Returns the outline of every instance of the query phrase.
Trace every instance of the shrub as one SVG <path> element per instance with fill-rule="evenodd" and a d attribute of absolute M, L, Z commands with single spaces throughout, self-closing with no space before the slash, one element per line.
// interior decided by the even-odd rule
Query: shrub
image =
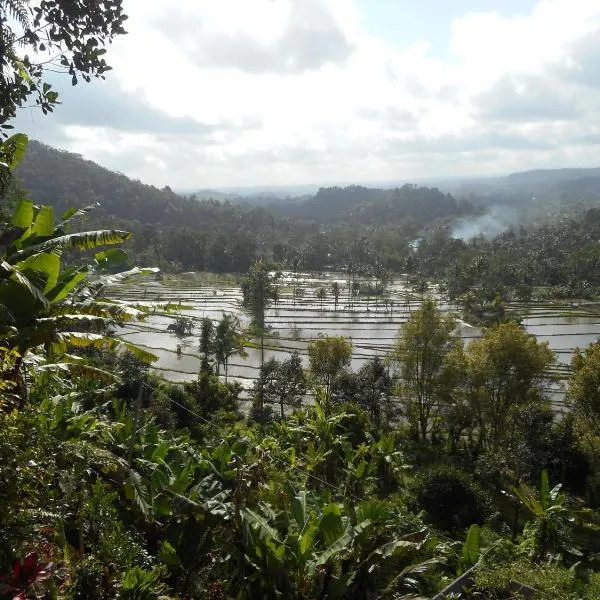
<path fill-rule="evenodd" d="M 575 600 L 582 597 L 576 591 L 577 584 L 574 572 L 554 565 L 529 563 L 526 559 L 513 562 L 499 564 L 495 561 L 484 564 L 475 574 L 475 585 L 477 590 L 483 593 L 485 598 L 492 600 L 513 597 L 518 598 L 522 596 L 510 594 L 519 583 L 533 588 L 538 591 L 534 598 L 541 600 Z"/>
<path fill-rule="evenodd" d="M 425 510 L 430 521 L 441 529 L 454 533 L 459 533 L 472 524 L 482 524 L 488 512 L 485 499 L 479 488 L 472 480 L 469 475 L 455 468 L 446 466 L 438 466 L 430 469 L 418 477 L 414 484 L 414 490 L 417 501 L 421 508 Z"/>

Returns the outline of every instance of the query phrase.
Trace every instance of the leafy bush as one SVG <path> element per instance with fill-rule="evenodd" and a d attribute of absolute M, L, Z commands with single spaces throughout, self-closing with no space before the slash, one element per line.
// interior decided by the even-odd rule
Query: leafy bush
<path fill-rule="evenodd" d="M 271 423 L 273 420 L 273 409 L 271 405 L 263 404 L 262 407 L 258 397 L 253 400 L 251 408 L 249 414 L 249 421 L 257 423 L 264 425 Z"/>
<path fill-rule="evenodd" d="M 136 567 L 127 571 L 122 581 L 120 596 L 121 600 L 156 600 L 168 592 L 167 586 L 161 581 L 163 577 L 163 569 L 157 567 L 149 571 Z"/>
<path fill-rule="evenodd" d="M 455 468 L 446 466 L 435 466 L 419 476 L 413 484 L 415 496 L 420 507 L 425 510 L 430 521 L 437 526 L 447 531 L 455 533 L 460 532 L 472 524 L 482 524 L 488 512 L 482 492 L 467 474 Z"/>
<path fill-rule="evenodd" d="M 579 600 L 582 596 L 576 591 L 577 583 L 574 572 L 557 566 L 546 564 L 533 564 L 523 560 L 499 564 L 495 561 L 487 563 L 477 570 L 475 576 L 475 585 L 478 591 L 483 592 L 485 598 L 492 600 L 519 596 L 511 595 L 511 590 L 515 589 L 517 583 L 526 585 L 539 591 L 535 598 L 541 600 Z"/>
<path fill-rule="evenodd" d="M 112 564 L 122 568 L 127 568 L 136 565 L 150 566 L 150 558 L 139 542 L 135 540 L 131 534 L 126 531 L 115 507 L 117 496 L 101 483 L 97 483 L 92 487 L 90 496 L 85 503 L 80 517 L 84 526 L 86 543 L 90 548 L 94 556 L 103 564 Z"/>

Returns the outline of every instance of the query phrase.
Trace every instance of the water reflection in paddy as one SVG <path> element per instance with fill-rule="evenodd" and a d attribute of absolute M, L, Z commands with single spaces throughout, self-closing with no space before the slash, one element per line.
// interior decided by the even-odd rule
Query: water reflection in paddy
<path fill-rule="evenodd" d="M 266 345 L 265 358 L 285 359 L 291 351 L 298 350 L 307 365 L 306 349 L 309 342 L 320 334 L 343 335 L 351 338 L 354 348 L 352 368 L 356 369 L 371 356 L 384 356 L 393 346 L 400 326 L 420 304 L 421 298 L 406 288 L 404 277 L 396 279 L 388 286 L 388 302 L 373 298 L 350 298 L 345 290 L 340 296 L 337 309 L 329 287 L 333 280 L 346 285 L 345 275 L 337 273 L 328 273 L 318 276 L 300 276 L 297 281 L 290 273 L 284 276 L 280 302 L 267 311 L 267 323 L 271 329 Z M 224 312 L 235 314 L 245 326 L 249 325 L 249 317 L 241 308 L 241 291 L 229 283 L 222 287 L 187 284 L 181 288 L 159 285 L 155 282 L 142 282 L 136 287 L 125 285 L 113 287 L 111 294 L 117 298 L 135 302 L 180 303 L 187 307 L 179 313 L 198 321 L 204 317 L 220 320 Z M 149 350 L 158 356 L 155 367 L 174 382 L 195 379 L 200 363 L 198 348 L 198 326 L 194 336 L 181 339 L 166 329 L 177 315 L 151 314 L 145 322 L 127 325 L 119 331 L 127 340 Z M 569 365 L 574 347 L 586 347 L 600 338 L 600 316 L 588 314 L 582 309 L 574 310 L 567 305 L 530 307 L 523 323 L 528 331 L 549 344 L 557 355 L 557 361 L 563 368 Z M 255 348 L 247 348 L 247 359 L 234 356 L 230 362 L 229 375 L 248 387 L 256 375 L 261 353 Z M 459 321 L 457 330 L 467 343 L 481 334 L 479 329 Z M 329 292 L 323 303 L 316 297 L 316 288 L 326 286 Z M 560 404 L 562 390 L 553 383 L 553 397 Z M 303 293 L 294 300 L 292 290 L 296 283 Z M 455 306 L 442 303 L 441 307 L 447 311 L 457 311 Z M 176 352 L 179 344 L 182 352 Z"/>

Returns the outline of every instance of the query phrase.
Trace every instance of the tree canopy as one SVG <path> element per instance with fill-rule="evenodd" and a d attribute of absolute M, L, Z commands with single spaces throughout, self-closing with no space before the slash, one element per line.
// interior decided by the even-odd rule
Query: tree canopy
<path fill-rule="evenodd" d="M 10 129 L 9 121 L 15 117 L 17 110 L 33 97 L 44 113 L 50 112 L 59 101 L 58 94 L 45 77 L 47 70 L 59 70 L 70 76 L 74 86 L 81 79 L 88 81 L 93 77 L 102 77 L 111 68 L 105 60 L 106 46 L 117 36 L 125 33 L 124 24 L 127 17 L 124 13 L 122 0 L 73 0 L 68 2 L 60 0 L 1 0 L 0 10 L 0 129 Z"/>

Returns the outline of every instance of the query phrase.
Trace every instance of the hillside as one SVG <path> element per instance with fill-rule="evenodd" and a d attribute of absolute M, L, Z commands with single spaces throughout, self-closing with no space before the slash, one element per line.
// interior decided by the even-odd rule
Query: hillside
<path fill-rule="evenodd" d="M 507 183 L 513 185 L 542 184 L 548 184 L 559 183 L 594 177 L 600 177 L 600 168 L 565 168 L 561 169 L 542 169 L 513 173 L 506 178 Z"/>
<path fill-rule="evenodd" d="M 270 255 L 273 245 L 279 241 L 306 237 L 317 232 L 316 226 L 285 218 L 277 218 L 262 208 L 245 205 L 234 205 L 227 201 L 207 200 L 200 201 L 178 195 L 168 188 L 158 189 L 104 168 L 75 154 L 55 149 L 35 141 L 30 141 L 28 152 L 16 173 L 30 197 L 38 203 L 52 205 L 59 215 L 70 207 L 80 208 L 95 203 L 101 204 L 90 213 L 85 224 L 85 228 L 110 227 L 133 231 L 133 241 L 127 245 L 133 261 L 139 264 L 157 265 L 166 270 L 209 270 L 219 272 L 245 272 L 254 258 L 259 255 Z"/>
<path fill-rule="evenodd" d="M 34 201 L 51 205 L 61 212 L 71 207 L 81 207 L 97 202 L 101 205 L 95 213 L 98 218 L 110 217 L 127 221 L 168 226 L 185 226 L 200 230 L 208 229 L 218 225 L 227 225 L 229 230 L 242 225 L 246 227 L 262 227 L 274 225 L 273 217 L 264 210 L 256 208 L 233 206 L 227 202 L 209 201 L 198 201 L 177 195 L 167 187 L 162 189 L 133 180 L 122 174 L 111 171 L 83 158 L 79 155 L 55 149 L 36 141 L 30 141 L 28 151 L 17 172 Z"/>
<path fill-rule="evenodd" d="M 444 194 L 438 189 L 406 184 L 400 188 L 390 189 L 369 188 L 362 186 L 337 187 L 321 188 L 315 196 L 302 202 L 288 203 L 273 203 L 267 207 L 274 213 L 321 222 L 330 223 L 339 222 L 368 224 L 386 223 L 388 224 L 405 220 L 412 220 L 424 225 L 437 219 L 461 215 L 465 211 L 450 194 Z"/>

